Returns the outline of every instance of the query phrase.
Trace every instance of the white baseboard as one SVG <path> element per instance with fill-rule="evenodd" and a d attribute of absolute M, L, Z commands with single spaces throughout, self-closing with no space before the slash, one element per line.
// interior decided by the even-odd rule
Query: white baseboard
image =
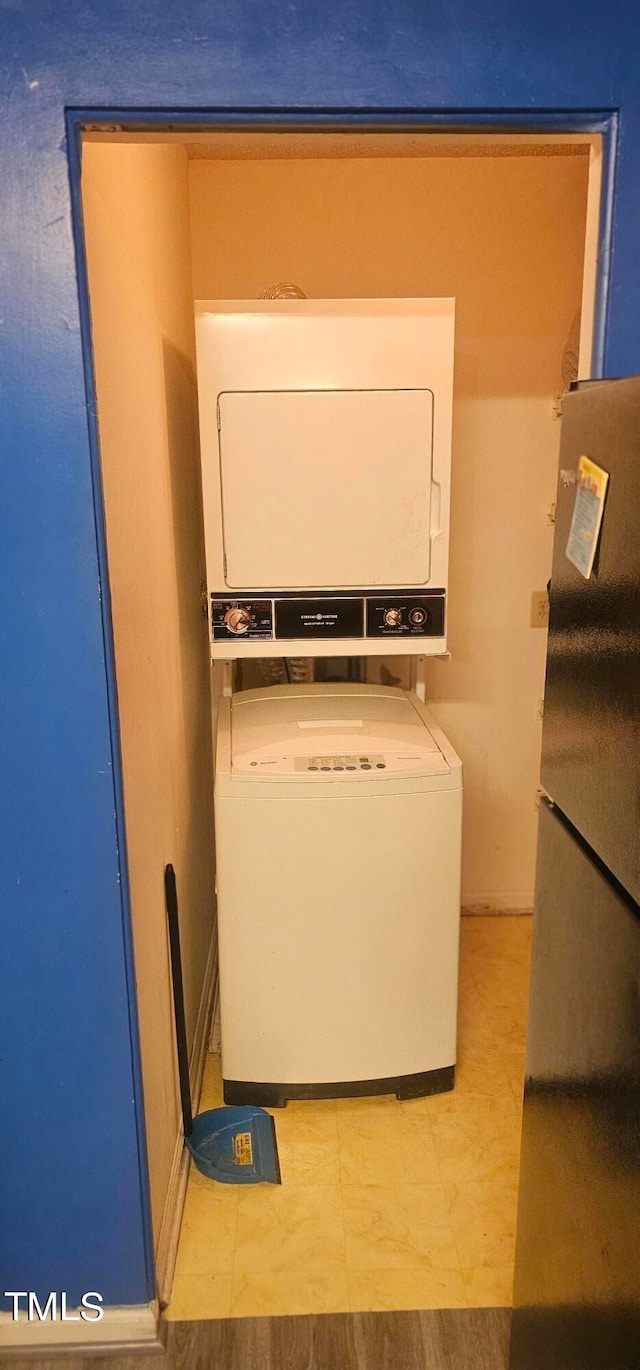
<path fill-rule="evenodd" d="M 221 1054 L 221 1029 L 220 1008 L 219 985 L 219 977 L 216 977 L 216 981 L 212 1016 L 211 1021 L 211 1030 L 209 1042 L 209 1051 L 216 1054 Z"/>
<path fill-rule="evenodd" d="M 493 893 L 464 893 L 461 902 L 461 909 L 463 914 L 481 915 L 502 914 L 530 914 L 533 909 L 533 895 L 531 891 L 513 891 L 499 894 Z"/>
<path fill-rule="evenodd" d="M 156 1251 L 156 1283 L 161 1307 L 169 1301 L 172 1289 L 189 1168 L 189 1153 L 184 1145 L 184 1134 L 181 1126 L 176 1141 L 169 1183 Z M 208 1033 L 213 1006 L 217 996 L 218 977 L 217 936 L 214 927 L 203 984 L 200 1004 L 190 1059 L 190 1081 L 193 1112 L 197 1112 L 208 1046 Z"/>
<path fill-rule="evenodd" d="M 172 1288 L 189 1170 L 189 1154 L 184 1145 L 184 1136 L 181 1128 L 176 1141 L 165 1205 L 160 1231 L 156 1256 L 156 1286 L 161 1308 L 169 1302 Z"/>
<path fill-rule="evenodd" d="M 89 1351 L 91 1355 L 103 1351 L 126 1351 L 133 1348 L 150 1350 L 154 1345 L 160 1350 L 161 1344 L 158 1334 L 158 1304 L 154 1303 L 126 1306 L 105 1306 L 103 1317 L 98 1321 L 85 1321 L 79 1317 L 79 1309 L 70 1310 L 67 1321 L 51 1320 L 28 1320 L 26 1313 L 14 1321 L 10 1312 L 0 1311 L 0 1358 L 10 1355 L 15 1361 L 19 1354 L 44 1356 L 59 1351 L 70 1352 L 76 1350 L 84 1355 Z"/>

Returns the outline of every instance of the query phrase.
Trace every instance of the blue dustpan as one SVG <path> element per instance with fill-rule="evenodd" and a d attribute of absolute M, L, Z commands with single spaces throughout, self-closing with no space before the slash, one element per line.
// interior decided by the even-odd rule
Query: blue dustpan
<path fill-rule="evenodd" d="M 185 1135 L 185 1140 L 195 1164 L 202 1174 L 221 1183 L 248 1184 L 264 1181 L 277 1184 L 281 1182 L 274 1120 L 266 1111 L 256 1106 L 226 1106 L 200 1113 L 193 1120 L 193 1128 L 190 1135 Z"/>
<path fill-rule="evenodd" d="M 170 946 L 179 1073 L 185 1141 L 199 1171 L 210 1179 L 223 1183 L 252 1184 L 263 1182 L 281 1184 L 274 1120 L 266 1111 L 256 1106 L 228 1106 L 205 1111 L 192 1119 L 180 951 L 177 896 L 175 873 L 171 864 L 165 867 L 165 890 Z"/>

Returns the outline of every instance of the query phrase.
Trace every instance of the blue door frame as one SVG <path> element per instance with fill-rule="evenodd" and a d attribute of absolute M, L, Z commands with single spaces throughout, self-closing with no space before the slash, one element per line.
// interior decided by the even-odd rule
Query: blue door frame
<path fill-rule="evenodd" d="M 592 375 L 602 375 L 605 340 L 617 121 L 615 113 L 608 111 L 583 113 L 568 120 L 566 114 L 547 112 L 543 115 L 523 111 L 504 116 L 487 111 L 472 115 L 461 112 L 397 111 L 393 118 L 379 110 L 345 116 L 345 112 L 282 112 L 276 115 L 271 111 L 203 111 L 199 117 L 178 110 L 130 111 L 67 110 L 70 181 L 77 269 L 79 308 L 84 362 L 98 562 L 100 570 L 101 601 L 114 782 L 115 816 L 120 854 L 120 884 L 135 1093 L 138 1149 L 149 1288 L 153 1288 L 153 1259 L 141 1067 L 133 953 L 133 935 L 126 852 L 126 834 L 115 659 L 97 414 L 97 399 L 91 340 L 90 305 L 82 214 L 81 180 L 83 132 L 167 132 L 266 131 L 319 133 L 328 131 L 411 132 L 505 133 L 601 134 L 603 141 L 603 186 L 596 286 L 594 341 Z"/>
<path fill-rule="evenodd" d="M 0 681 L 5 816 L 0 854 L 3 936 L 0 964 L 0 1212 L 0 1290 L 66 1291 L 71 1304 L 86 1290 L 100 1290 L 107 1304 L 143 1303 L 154 1291 L 137 1026 L 135 1012 L 112 644 L 79 199 L 79 131 L 83 124 L 182 128 L 408 128 L 602 132 L 609 150 L 601 237 L 595 365 L 604 376 L 640 371 L 640 277 L 637 238 L 640 208 L 640 37 L 636 7 L 626 0 L 558 6 L 555 0 L 495 0 L 481 8 L 472 0 L 294 0 L 284 7 L 270 0 L 131 0 L 7 1 L 1 5 L 0 144 L 2 243 L 0 266 L 0 586 L 6 639 Z"/>

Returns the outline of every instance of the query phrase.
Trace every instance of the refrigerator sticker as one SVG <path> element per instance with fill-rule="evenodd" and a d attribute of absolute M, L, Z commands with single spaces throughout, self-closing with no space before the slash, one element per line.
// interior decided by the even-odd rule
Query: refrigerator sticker
<path fill-rule="evenodd" d="M 597 548 L 609 474 L 585 456 L 581 456 L 578 465 L 575 502 L 569 537 L 565 555 L 585 578 L 590 578 L 592 571 Z"/>

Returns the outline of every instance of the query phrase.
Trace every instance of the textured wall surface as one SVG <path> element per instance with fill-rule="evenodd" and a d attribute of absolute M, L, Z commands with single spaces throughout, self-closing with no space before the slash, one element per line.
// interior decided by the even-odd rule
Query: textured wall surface
<path fill-rule="evenodd" d="M 207 630 L 200 607 L 200 584 L 205 579 L 192 293 L 187 158 L 181 146 L 91 144 L 84 147 L 82 187 L 88 266 L 122 754 L 128 862 L 154 1237 L 157 1246 L 181 1118 L 174 1044 L 175 1038 L 163 878 L 166 862 L 174 864 L 178 884 L 182 963 L 188 1044 L 192 1048 L 211 938 L 214 900 L 211 719 Z"/>

